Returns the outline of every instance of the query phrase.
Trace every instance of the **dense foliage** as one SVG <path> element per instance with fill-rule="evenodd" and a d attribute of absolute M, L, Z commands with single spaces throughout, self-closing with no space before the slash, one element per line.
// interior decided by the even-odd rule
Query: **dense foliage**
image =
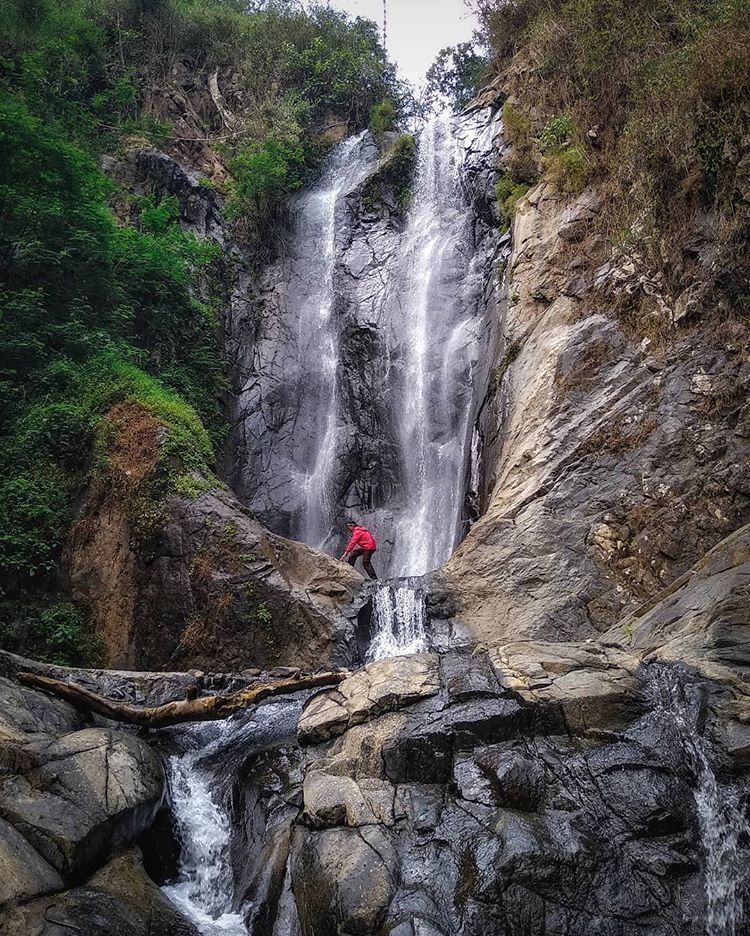
<path fill-rule="evenodd" d="M 542 170 L 570 192 L 579 191 L 590 178 L 599 177 L 610 197 L 604 217 L 611 236 L 624 245 L 632 244 L 659 269 L 665 269 L 674 289 L 679 289 L 683 240 L 692 228 L 686 221 L 697 212 L 716 212 L 712 230 L 716 243 L 717 299 L 744 313 L 750 308 L 748 277 L 747 143 L 750 133 L 750 5 L 746 0 L 475 0 L 493 56 L 493 73 L 500 74 L 512 101 L 506 107 L 506 131 L 515 145 L 511 168 L 517 182 L 527 182 L 530 172 Z"/>
<path fill-rule="evenodd" d="M 210 476 L 215 448 L 224 434 L 219 402 L 224 380 L 217 342 L 217 291 L 211 287 L 217 248 L 180 228 L 177 201 L 121 191 L 99 171 L 97 156 L 136 145 L 180 146 L 166 101 L 169 88 L 208 88 L 219 69 L 232 75 L 225 114 L 219 107 L 194 108 L 195 131 L 221 148 L 228 213 L 251 238 L 312 169 L 324 146 L 312 141 L 329 119 L 364 127 L 376 106 L 396 120 L 402 96 L 373 24 L 321 7 L 306 13 L 294 2 L 235 3 L 223 0 L 0 0 L 0 413 L 0 645 L 66 663 L 96 658 L 96 646 L 81 611 L 68 602 L 61 587 L 60 559 L 83 487 L 93 479 L 116 495 L 127 472 L 119 471 L 118 433 L 134 425 L 158 447 L 153 464 L 145 465 L 139 488 L 125 491 L 134 511 L 133 535 L 148 540 L 148 524 L 168 491 L 197 494 Z"/>
<path fill-rule="evenodd" d="M 489 69 L 488 58 L 484 50 L 469 42 L 464 42 L 441 50 L 427 72 L 424 105 L 427 110 L 439 109 L 447 104 L 455 111 L 460 111 L 474 98 L 487 76 Z"/>

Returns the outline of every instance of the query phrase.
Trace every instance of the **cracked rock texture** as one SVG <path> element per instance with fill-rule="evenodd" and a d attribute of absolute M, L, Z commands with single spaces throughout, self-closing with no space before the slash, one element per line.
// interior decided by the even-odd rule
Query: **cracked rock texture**
<path fill-rule="evenodd" d="M 152 932 L 147 908 L 143 905 L 140 929 L 124 905 L 118 909 L 114 895 L 101 899 L 97 896 L 105 874 L 100 870 L 114 853 L 135 843 L 152 822 L 163 800 L 165 782 L 161 761 L 154 751 L 131 731 L 118 728 L 89 726 L 70 705 L 25 688 L 4 676 L 0 678 L 0 932 L 5 936 L 56 936 L 91 924 L 91 934 L 127 934 L 148 936 Z M 3 653 L 3 671 L 12 671 L 11 661 L 22 665 L 26 662 Z M 193 928 L 163 930 L 178 936 L 193 936 Z M 96 871 L 100 883 L 83 882 Z M 156 890 L 141 871 L 145 889 Z M 165 915 L 176 915 L 167 907 Z M 135 899 L 134 892 L 125 902 Z"/>
<path fill-rule="evenodd" d="M 387 568 L 399 516 L 405 508 L 406 473 L 399 441 L 399 407 L 410 403 L 401 386 L 408 353 L 400 295 L 406 219 L 400 189 L 404 167 L 389 170 L 389 148 L 397 135 L 387 134 L 379 141 L 367 133 L 359 144 L 357 161 L 349 171 L 334 216 L 335 236 L 330 245 L 317 227 L 313 237 L 305 226 L 310 211 L 317 211 L 320 192 L 305 193 L 291 205 L 292 223 L 280 258 L 264 272 L 253 301 L 229 317 L 227 331 L 227 356 L 233 364 L 233 387 L 230 404 L 232 430 L 225 475 L 235 491 L 263 523 L 281 535 L 306 538 L 304 479 L 316 462 L 319 443 L 328 431 L 327 386 L 310 354 L 320 355 L 319 341 L 309 334 L 324 326 L 315 322 L 321 293 L 321 252 L 334 251 L 330 300 L 336 347 L 336 458 L 325 493 L 333 517 L 342 525 L 347 513 L 363 517 L 377 530 L 381 575 Z M 488 349 L 493 342 L 494 261 L 499 239 L 493 223 L 495 155 L 490 144 L 496 112 L 490 108 L 465 118 L 457 133 L 466 143 L 461 172 L 464 198 L 474 214 L 465 243 L 442 287 L 435 315 L 443 308 L 459 310 L 450 320 L 453 336 L 442 335 L 443 321 L 435 321 L 436 339 L 445 343 L 445 361 L 467 358 L 467 368 L 451 387 L 452 405 L 436 431 L 447 437 L 456 431 L 458 414 L 466 405 L 473 418 L 487 381 Z M 335 549 L 343 532 L 322 533 L 328 547 Z M 468 490 L 468 474 L 458 481 Z M 431 388 L 439 377 L 430 373 Z"/>
<path fill-rule="evenodd" d="M 709 769 L 720 804 L 736 798 L 744 821 L 750 754 L 747 623 L 750 526 L 727 537 L 682 578 L 596 641 L 499 640 L 451 651 L 388 659 L 369 664 L 334 687 L 303 697 L 276 699 L 236 720 L 237 744 L 228 743 L 203 763 L 232 822 L 231 860 L 237 905 L 255 936 L 418 936 L 705 936 L 707 842 L 698 809 Z M 163 784 L 155 755 L 132 732 L 88 724 L 69 705 L 19 687 L 13 676 L 29 666 L 63 679 L 66 671 L 2 654 L 0 658 L 3 745 L 0 778 L 0 821 L 10 827 L 0 857 L 5 873 L 0 933 L 60 936 L 90 916 L 94 936 L 193 936 L 193 930 L 149 879 L 136 852 L 127 850 L 153 819 Z M 192 679 L 200 692 L 235 688 L 261 675 L 132 674 L 101 671 L 67 671 L 70 678 L 119 699 L 154 703 L 180 697 Z M 164 829 L 139 837 L 149 870 L 164 882 Z M 750 862 L 747 835 L 739 834 L 736 861 L 741 879 Z M 153 750 L 172 752 L 170 734 L 152 733 Z M 720 812 L 710 818 L 721 837 L 731 834 Z M 115 844 L 127 851 L 112 858 Z"/>
<path fill-rule="evenodd" d="M 105 641 L 109 666 L 148 669 L 187 667 L 231 671 L 253 666 L 295 665 L 312 669 L 349 664 L 357 658 L 352 625 L 343 612 L 358 590 L 362 577 L 347 565 L 300 544 L 269 533 L 228 491 L 217 489 L 192 500 L 173 497 L 167 505 L 168 519 L 158 533 L 146 559 L 131 544 L 129 523 L 116 502 L 96 500 L 74 530 L 67 551 L 73 596 L 89 609 L 93 622 Z"/>
<path fill-rule="evenodd" d="M 519 203 L 513 227 L 513 246 L 504 284 L 506 297 L 495 373 L 477 423 L 484 454 L 481 490 L 481 517 L 435 579 L 433 592 L 451 598 L 457 618 L 482 640 L 525 638 L 567 640 L 597 636 L 674 582 L 718 542 L 750 519 L 750 455 L 746 400 L 750 378 L 748 328 L 739 320 L 697 322 L 674 329 L 665 345 L 620 325 L 615 307 L 618 295 L 641 288 L 637 269 L 605 261 L 603 238 L 591 230 L 601 206 L 596 190 L 590 188 L 571 203 L 543 181 Z"/>

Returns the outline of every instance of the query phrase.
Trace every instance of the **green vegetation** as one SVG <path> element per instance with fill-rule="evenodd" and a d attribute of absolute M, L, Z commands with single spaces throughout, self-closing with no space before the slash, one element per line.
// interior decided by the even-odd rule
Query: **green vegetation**
<path fill-rule="evenodd" d="M 510 172 L 502 172 L 496 182 L 495 189 L 500 229 L 504 232 L 510 228 L 518 201 L 526 194 L 530 187 L 530 183 L 524 182 L 516 182 Z"/>
<path fill-rule="evenodd" d="M 491 377 L 488 388 L 488 396 L 491 401 L 497 394 L 508 370 L 513 363 L 518 357 L 522 349 L 521 341 L 513 340 L 508 345 L 501 361 L 495 369 Z"/>
<path fill-rule="evenodd" d="M 440 107 L 444 102 L 451 106 L 454 111 L 460 111 L 476 96 L 488 73 L 489 62 L 486 53 L 471 42 L 464 42 L 441 50 L 426 74 L 425 108 Z"/>
<path fill-rule="evenodd" d="M 393 129 L 396 119 L 396 108 L 394 102 L 391 98 L 385 98 L 374 106 L 371 112 L 369 126 L 370 130 L 374 133 L 378 135 Z"/>
<path fill-rule="evenodd" d="M 402 214 L 406 214 L 411 198 L 411 189 L 414 161 L 416 157 L 416 141 L 410 133 L 402 133 L 396 139 L 383 156 L 375 170 L 370 176 L 363 191 L 363 202 L 370 210 L 383 201 L 384 193 L 388 189 L 395 197 L 396 203 Z"/>
<path fill-rule="evenodd" d="M 88 627 L 83 613 L 69 602 L 58 602 L 46 605 L 23 602 L 3 601 L 0 605 L 0 646 L 12 652 L 61 665 L 79 665 L 83 662 L 94 666 L 101 662 L 103 650 L 101 643 Z"/>
<path fill-rule="evenodd" d="M 687 219 L 707 210 L 718 213 L 712 230 L 721 282 L 716 283 L 718 301 L 723 296 L 734 309 L 747 309 L 750 271 L 747 246 L 748 213 L 742 206 L 742 158 L 750 128 L 747 102 L 750 92 L 750 4 L 742 0 L 472 0 L 492 52 L 492 73 L 503 75 L 503 85 L 512 102 L 504 107 L 506 134 L 518 152 L 511 157 L 525 166 L 531 156 L 566 191 L 577 192 L 591 177 L 597 178 L 608 196 L 602 220 L 608 230 L 627 230 L 637 239 L 639 250 L 656 269 L 668 267 L 667 279 L 679 286 L 684 242 L 691 229 Z M 514 176 L 520 180 L 519 166 L 511 166 Z"/>
<path fill-rule="evenodd" d="M 80 610 L 66 602 L 58 563 L 85 487 L 118 500 L 130 519 L 132 545 L 147 559 L 165 514 L 164 500 L 171 491 L 193 498 L 216 483 L 210 469 L 226 428 L 219 402 L 225 384 L 217 339 L 222 273 L 217 247 L 181 229 L 177 199 L 150 194 L 136 197 L 104 176 L 97 165 L 101 153 L 120 155 L 147 144 L 176 149 L 186 142 L 173 128 L 188 113 L 188 136 L 210 140 L 229 173 L 219 183 L 238 234 L 259 247 L 286 196 L 300 186 L 325 152 L 323 130 L 332 119 L 361 129 L 372 117 L 397 123 L 406 98 L 379 43 L 376 25 L 320 6 L 304 13 L 296 3 L 280 0 L 251 4 L 211 0 L 0 0 L 0 391 L 0 645 L 58 662 L 94 662 L 99 652 Z M 231 81 L 213 97 L 215 77 L 231 67 Z M 199 96 L 176 113 L 186 87 Z"/>
<path fill-rule="evenodd" d="M 286 142 L 274 137 L 267 137 L 262 141 L 241 147 L 229 163 L 233 178 L 227 203 L 227 213 L 230 218 L 245 225 L 247 229 L 260 235 L 264 227 L 281 207 L 288 196 L 302 185 L 305 151 L 298 143 Z"/>

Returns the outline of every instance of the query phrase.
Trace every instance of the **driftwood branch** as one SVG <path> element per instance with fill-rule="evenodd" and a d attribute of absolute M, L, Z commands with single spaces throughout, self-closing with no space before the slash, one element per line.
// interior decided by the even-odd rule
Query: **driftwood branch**
<path fill-rule="evenodd" d="M 61 681 L 29 672 L 19 672 L 17 678 L 23 684 L 31 688 L 40 689 L 72 703 L 77 707 L 111 719 L 152 728 L 159 728 L 188 722 L 222 719 L 270 697 L 336 684 L 344 680 L 349 674 L 345 672 L 328 672 L 263 683 L 226 695 L 215 695 L 176 701 L 153 707 L 144 707 L 113 701 L 73 683 Z"/>

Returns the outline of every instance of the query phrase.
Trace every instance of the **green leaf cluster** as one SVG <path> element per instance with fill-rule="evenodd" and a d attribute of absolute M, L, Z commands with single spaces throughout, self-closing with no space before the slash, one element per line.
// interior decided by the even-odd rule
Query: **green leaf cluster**
<path fill-rule="evenodd" d="M 476 95 L 489 73 L 489 61 L 485 50 L 476 46 L 474 42 L 465 42 L 442 49 L 426 73 L 425 102 L 427 109 L 440 109 L 446 105 L 457 112 L 463 109 Z"/>
<path fill-rule="evenodd" d="M 217 338 L 222 269 L 215 246 L 181 229 L 176 199 L 127 195 L 97 168 L 101 153 L 119 154 L 135 135 L 163 148 L 173 142 L 168 110 L 156 94 L 187 78 L 191 86 L 207 88 L 214 70 L 230 68 L 239 122 L 229 133 L 217 112 L 200 113 L 201 132 L 221 146 L 232 177 L 221 185 L 229 212 L 256 247 L 269 240 L 268 228 L 285 198 L 302 184 L 326 149 L 321 141 L 330 123 L 361 129 L 379 107 L 381 120 L 399 121 L 407 97 L 381 47 L 376 25 L 319 5 L 303 6 L 287 0 L 0 0 L 0 339 L 0 644 L 73 662 L 77 640 L 81 658 L 88 653 L 72 612 L 43 618 L 44 607 L 60 592 L 59 560 L 83 487 L 92 476 L 114 471 L 112 449 L 118 433 L 107 414 L 122 403 L 158 422 L 158 464 L 137 492 L 130 492 L 134 536 L 147 545 L 170 491 L 194 497 L 215 482 L 210 469 L 226 428 L 219 404 L 225 383 Z"/>
<path fill-rule="evenodd" d="M 531 186 L 530 182 L 517 181 L 510 172 L 505 171 L 499 175 L 495 185 L 496 203 L 500 230 L 504 232 L 509 229 L 513 219 L 518 201 L 524 196 Z"/>
<path fill-rule="evenodd" d="M 216 316 L 210 308 L 194 298 L 194 278 L 211 264 L 216 249 L 180 229 L 176 203 L 142 198 L 132 205 L 137 226 L 120 226 L 107 206 L 108 184 L 89 155 L 63 138 L 61 130 L 46 127 L 17 96 L 7 96 L 0 100 L 0 155 L 5 171 L 0 183 L 0 410 L 0 598 L 16 603 L 56 588 L 58 559 L 73 518 L 73 503 L 94 461 L 95 447 L 106 462 L 106 412 L 117 402 L 137 399 L 164 427 L 161 455 L 166 472 L 196 470 L 208 476 L 214 445 L 223 431 L 217 400 L 223 381 L 216 343 Z M 34 618 L 34 633 L 53 647 L 56 658 L 66 655 L 79 630 L 42 615 Z M 14 634 L 28 617 L 16 610 L 12 615 Z"/>

